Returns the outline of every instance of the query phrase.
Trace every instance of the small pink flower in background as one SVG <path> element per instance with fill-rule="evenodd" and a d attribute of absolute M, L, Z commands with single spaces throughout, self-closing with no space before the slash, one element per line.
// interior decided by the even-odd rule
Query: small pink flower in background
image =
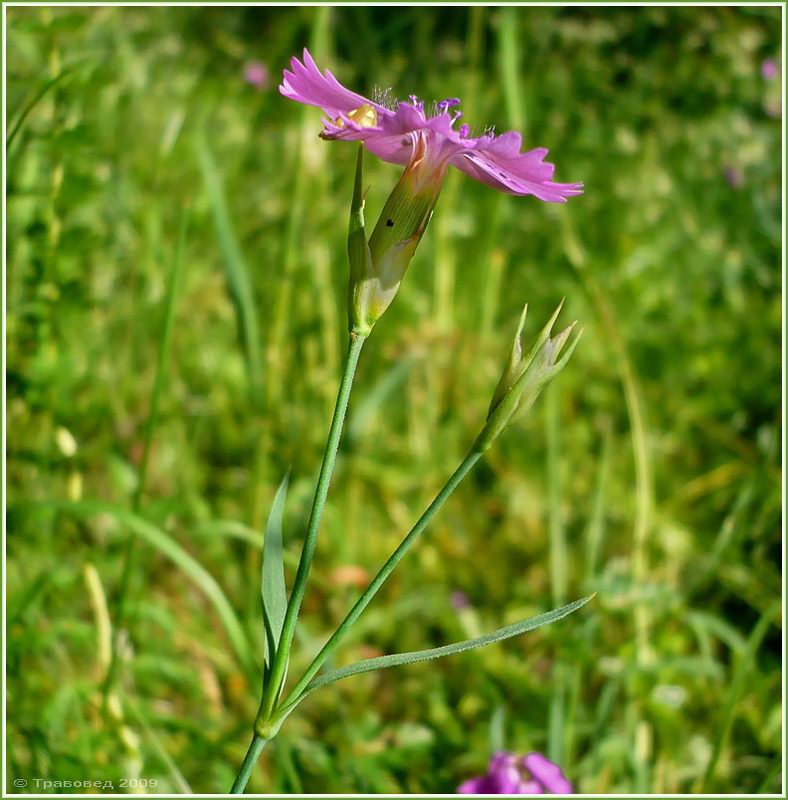
<path fill-rule="evenodd" d="M 744 183 L 744 176 L 742 172 L 738 167 L 732 166 L 727 166 L 724 171 L 725 180 L 732 188 L 737 189 L 741 188 Z"/>
<path fill-rule="evenodd" d="M 761 75 L 766 80 L 774 80 L 779 74 L 779 65 L 776 59 L 772 58 L 765 58 L 761 64 Z"/>
<path fill-rule="evenodd" d="M 331 140 L 360 141 L 369 152 L 390 163 L 411 166 L 424 182 L 439 187 L 450 164 L 476 180 L 505 193 L 517 195 L 533 195 L 546 202 L 566 202 L 566 198 L 583 193 L 583 183 L 556 183 L 552 181 L 555 166 L 543 160 L 548 152 L 544 147 L 521 152 L 522 138 L 518 132 L 510 131 L 497 136 L 489 130 L 479 136 L 471 136 L 469 124 L 453 127 L 463 114 L 455 108 L 461 103 L 458 98 L 450 98 L 436 103 L 431 111 L 426 111 L 424 103 L 411 94 L 407 102 L 392 101 L 387 92 L 373 101 L 342 86 L 330 71 L 321 72 L 305 48 L 302 62 L 293 57 L 290 70 L 285 70 L 279 90 L 282 95 L 298 102 L 321 108 L 324 113 L 322 138 Z"/>
<path fill-rule="evenodd" d="M 269 85 L 270 74 L 266 65 L 262 61 L 254 60 L 247 63 L 244 68 L 244 80 L 249 84 L 261 90 L 265 89 Z"/>
<path fill-rule="evenodd" d="M 470 601 L 467 594 L 459 589 L 451 593 L 450 600 L 452 607 L 455 611 L 459 611 L 469 607 L 470 605 Z"/>
<path fill-rule="evenodd" d="M 530 753 L 521 758 L 506 752 L 497 752 L 490 760 L 487 774 L 468 780 L 458 787 L 457 793 L 478 795 L 497 794 L 573 794 L 573 787 L 563 774 L 560 767 L 539 753 Z"/>

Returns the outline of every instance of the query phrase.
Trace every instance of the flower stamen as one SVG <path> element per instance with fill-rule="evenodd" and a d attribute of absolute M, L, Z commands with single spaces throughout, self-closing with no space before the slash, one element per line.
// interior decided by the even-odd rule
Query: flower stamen
<path fill-rule="evenodd" d="M 459 98 L 447 98 L 437 103 L 437 108 L 440 113 L 446 112 L 449 109 L 458 106 L 461 102 Z"/>
<path fill-rule="evenodd" d="M 390 111 L 396 111 L 397 100 L 390 87 L 384 89 L 376 85 L 373 92 L 373 99 L 374 103 L 387 109 Z"/>

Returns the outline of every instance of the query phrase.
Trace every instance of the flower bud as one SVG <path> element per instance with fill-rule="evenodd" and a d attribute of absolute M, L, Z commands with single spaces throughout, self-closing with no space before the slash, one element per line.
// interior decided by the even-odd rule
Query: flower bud
<path fill-rule="evenodd" d="M 365 197 L 362 188 L 363 148 L 359 147 L 356 164 L 354 187 L 349 224 L 347 246 L 349 266 L 348 306 L 349 326 L 350 332 L 367 336 L 371 327 L 366 321 L 372 299 L 374 278 L 370 250 L 366 238 L 364 216 Z"/>
<path fill-rule="evenodd" d="M 523 416 L 531 407 L 543 389 L 563 368 L 568 361 L 580 338 L 581 330 L 563 354 L 561 352 L 575 326 L 574 322 L 554 336 L 549 335 L 563 304 L 563 299 L 548 322 L 540 332 L 528 355 L 524 357 L 521 337 L 527 312 L 527 304 L 523 309 L 508 360 L 492 398 L 486 422 L 474 445 L 475 449 L 480 452 L 485 451 L 509 424 Z"/>
<path fill-rule="evenodd" d="M 362 153 L 359 149 L 348 239 L 348 253 L 350 264 L 350 280 L 348 301 L 350 331 L 366 336 L 391 303 L 427 226 L 438 198 L 448 164 L 426 158 L 426 140 L 420 136 L 415 144 L 412 158 L 386 202 L 368 243 L 365 237 L 363 213 L 364 201 L 361 187 Z"/>

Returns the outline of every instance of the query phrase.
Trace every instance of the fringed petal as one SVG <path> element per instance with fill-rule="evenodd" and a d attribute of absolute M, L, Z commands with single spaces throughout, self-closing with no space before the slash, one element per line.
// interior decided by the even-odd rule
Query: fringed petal
<path fill-rule="evenodd" d="M 371 105 L 381 115 L 391 114 L 388 110 L 369 99 L 346 88 L 327 70 L 322 74 L 306 48 L 303 52 L 303 63 L 294 56 L 290 61 L 291 70 L 284 70 L 282 81 L 279 90 L 282 95 L 299 102 L 321 108 L 328 116 L 335 118 L 346 115 L 364 105 Z"/>

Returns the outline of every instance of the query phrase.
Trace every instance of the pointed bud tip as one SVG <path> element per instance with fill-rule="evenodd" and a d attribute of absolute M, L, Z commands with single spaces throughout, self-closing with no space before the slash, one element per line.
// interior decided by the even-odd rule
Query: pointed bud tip
<path fill-rule="evenodd" d="M 561 336 L 568 335 L 573 331 L 577 324 L 577 320 L 574 320 L 557 334 L 557 336 Z"/>
<path fill-rule="evenodd" d="M 523 307 L 520 317 L 519 321 L 516 335 L 516 339 L 519 339 L 521 337 L 526 319 L 528 310 L 528 303 L 526 302 Z"/>
<path fill-rule="evenodd" d="M 584 329 L 585 328 L 580 328 L 575 336 L 572 340 L 559 360 L 556 362 L 555 367 L 557 371 L 560 371 L 566 364 L 572 355 L 576 347 L 579 342 Z M 575 323 L 567 329 L 567 336 L 573 327 Z"/>
<path fill-rule="evenodd" d="M 563 307 L 566 298 L 562 298 L 558 305 L 551 316 L 549 320 L 543 329 L 542 334 L 540 334 L 540 338 L 544 335 L 550 336 L 549 335 Z"/>

